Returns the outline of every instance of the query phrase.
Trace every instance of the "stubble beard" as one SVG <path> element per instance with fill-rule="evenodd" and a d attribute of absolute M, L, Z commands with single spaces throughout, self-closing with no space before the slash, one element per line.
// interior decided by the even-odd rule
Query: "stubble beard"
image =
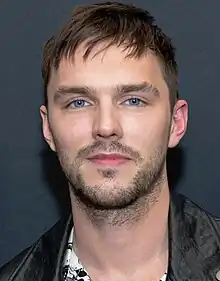
<path fill-rule="evenodd" d="M 114 169 L 107 169 L 99 171 L 106 180 L 106 183 L 111 182 L 111 190 L 99 185 L 91 186 L 86 183 L 80 171 L 80 167 L 76 163 L 72 163 L 64 151 L 60 150 L 58 152 L 58 156 L 63 170 L 68 180 L 71 192 L 74 198 L 74 204 L 75 204 L 86 212 L 88 218 L 97 226 L 109 225 L 113 226 L 132 225 L 142 218 L 142 216 L 147 214 L 150 209 L 156 202 L 160 194 L 163 184 L 166 180 L 165 161 L 166 163 L 166 151 L 164 147 L 158 148 L 144 165 L 138 167 L 136 174 L 126 188 L 123 186 L 113 185 L 116 172 Z"/>

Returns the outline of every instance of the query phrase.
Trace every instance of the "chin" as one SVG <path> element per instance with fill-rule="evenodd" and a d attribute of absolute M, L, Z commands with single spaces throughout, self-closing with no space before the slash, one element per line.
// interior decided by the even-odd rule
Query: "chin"
<path fill-rule="evenodd" d="M 126 207 L 129 205 L 131 205 L 134 200 L 125 190 L 115 190 L 115 187 L 111 185 L 112 186 L 108 185 L 109 186 L 98 186 L 99 190 L 98 191 L 96 187 L 90 187 L 90 189 L 83 190 L 82 189 L 80 193 L 78 189 L 78 192 L 74 195 L 77 195 L 78 199 L 82 202 L 87 206 L 91 207 L 94 209 L 110 210 L 111 209 L 121 209 Z"/>

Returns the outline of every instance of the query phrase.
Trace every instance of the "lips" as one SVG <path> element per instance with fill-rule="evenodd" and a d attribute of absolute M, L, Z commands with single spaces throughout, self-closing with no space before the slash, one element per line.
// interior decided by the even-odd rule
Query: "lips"
<path fill-rule="evenodd" d="M 103 154 L 97 154 L 92 156 L 88 158 L 88 160 L 96 164 L 101 165 L 105 165 L 114 166 L 121 165 L 131 160 L 131 159 L 123 155 L 119 154 L 107 154 L 101 153 Z"/>

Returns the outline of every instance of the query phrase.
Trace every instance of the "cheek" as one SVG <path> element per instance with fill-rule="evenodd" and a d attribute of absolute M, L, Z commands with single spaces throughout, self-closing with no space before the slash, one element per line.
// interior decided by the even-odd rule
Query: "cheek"
<path fill-rule="evenodd" d="M 123 120 L 124 136 L 124 142 L 135 149 L 141 151 L 156 149 L 157 147 L 166 145 L 168 141 L 169 131 L 169 116 L 164 112 L 157 112 L 157 114 L 144 114 L 140 115 L 130 116 Z"/>
<path fill-rule="evenodd" d="M 62 116 L 58 114 L 51 122 L 51 129 L 54 139 L 54 141 L 58 143 L 58 144 L 63 150 L 70 151 L 77 151 L 82 147 L 87 145 L 90 140 L 91 132 L 91 125 L 88 121 L 88 118 L 84 118 L 81 116 L 76 116 L 73 114 L 64 115 L 64 113 Z"/>

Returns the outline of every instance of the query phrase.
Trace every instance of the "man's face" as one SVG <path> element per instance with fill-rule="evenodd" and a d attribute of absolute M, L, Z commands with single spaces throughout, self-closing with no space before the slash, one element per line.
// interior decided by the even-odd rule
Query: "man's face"
<path fill-rule="evenodd" d="M 157 58 L 150 53 L 146 56 L 139 59 L 125 58 L 126 52 L 117 47 L 111 47 L 105 53 L 101 53 L 95 56 L 91 54 L 85 62 L 82 57 L 84 49 L 80 49 L 75 53 L 74 61 L 62 59 L 58 71 L 53 71 L 48 86 L 48 108 L 41 106 L 41 113 L 43 120 L 43 128 L 44 136 L 53 151 L 57 152 L 62 167 L 73 189 L 75 195 L 89 204 L 101 208 L 121 208 L 130 204 L 140 197 L 152 193 L 154 188 L 165 174 L 165 160 L 167 148 L 175 146 L 185 132 L 187 117 L 187 107 L 185 101 L 179 101 L 176 105 L 172 117 L 169 100 L 169 91 L 162 74 Z"/>

